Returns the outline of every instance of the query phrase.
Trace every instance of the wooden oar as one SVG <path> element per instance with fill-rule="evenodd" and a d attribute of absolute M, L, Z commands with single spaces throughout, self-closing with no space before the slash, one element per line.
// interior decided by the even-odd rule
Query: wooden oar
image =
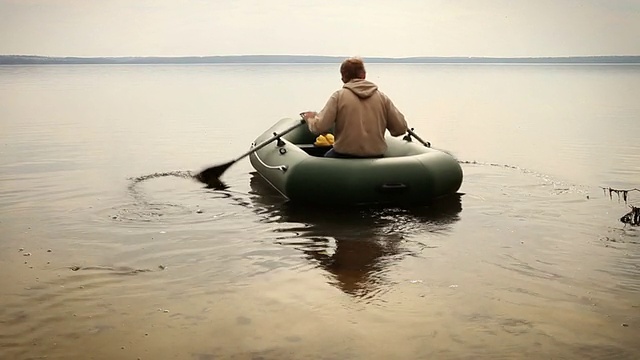
<path fill-rule="evenodd" d="M 221 183 L 219 179 L 226 170 L 234 164 L 245 157 L 262 148 L 284 135 L 305 124 L 305 120 L 301 119 L 298 123 L 286 129 L 279 133 L 274 134 L 272 137 L 258 144 L 245 153 L 226 163 L 208 168 L 195 175 L 194 178 L 203 183 L 214 187 Z"/>

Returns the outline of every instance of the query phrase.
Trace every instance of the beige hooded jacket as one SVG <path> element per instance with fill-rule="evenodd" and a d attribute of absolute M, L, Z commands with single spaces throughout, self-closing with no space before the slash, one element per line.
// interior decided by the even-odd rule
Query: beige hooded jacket
<path fill-rule="evenodd" d="M 333 93 L 322 110 L 316 117 L 307 120 L 309 130 L 316 134 L 320 134 L 329 131 L 335 124 L 335 138 L 334 149 L 337 153 L 359 156 L 376 156 L 381 155 L 386 151 L 387 147 L 384 137 L 387 128 L 392 136 L 399 136 L 407 132 L 407 124 L 403 115 L 386 95 L 379 91 L 376 85 L 369 81 L 361 79 L 354 79 L 345 84 L 343 88 Z"/>

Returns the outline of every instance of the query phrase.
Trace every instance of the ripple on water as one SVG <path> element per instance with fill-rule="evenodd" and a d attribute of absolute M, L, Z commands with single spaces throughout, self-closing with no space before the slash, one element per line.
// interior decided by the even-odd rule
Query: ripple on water
<path fill-rule="evenodd" d="M 113 205 L 96 211 L 96 215 L 104 225 L 116 223 L 120 226 L 143 227 L 149 224 L 174 225 L 189 225 L 206 223 L 218 220 L 224 217 L 233 216 L 238 212 L 238 208 L 233 208 L 231 203 L 242 204 L 242 195 L 226 189 L 227 187 L 205 190 L 210 195 L 206 201 L 202 200 L 203 186 L 194 180 L 192 171 L 172 171 L 170 172 L 161 172 L 130 178 L 127 188 L 128 197 L 134 201 L 128 203 Z M 211 200 L 217 199 L 222 200 L 214 205 Z M 236 200 L 229 203 L 229 199 Z"/>

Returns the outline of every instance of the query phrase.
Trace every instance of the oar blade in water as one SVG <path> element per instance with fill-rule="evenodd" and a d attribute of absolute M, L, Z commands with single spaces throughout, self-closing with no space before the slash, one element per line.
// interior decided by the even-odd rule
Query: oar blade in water
<path fill-rule="evenodd" d="M 201 182 L 208 185 L 210 187 L 216 188 L 218 184 L 221 184 L 220 178 L 223 173 L 232 165 L 233 165 L 235 161 L 230 161 L 226 163 L 221 165 L 211 167 L 204 170 L 199 173 L 194 177 Z"/>

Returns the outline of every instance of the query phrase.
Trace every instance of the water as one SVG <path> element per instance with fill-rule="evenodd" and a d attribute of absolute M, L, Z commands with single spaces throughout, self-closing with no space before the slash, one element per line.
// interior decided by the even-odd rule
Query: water
<path fill-rule="evenodd" d="M 279 118 L 296 116 L 302 110 L 318 110 L 340 84 L 336 65 L 0 66 L 0 359 L 369 359 L 552 358 L 633 359 L 640 358 L 640 238 L 638 229 L 619 222 L 629 206 L 601 188 L 630 189 L 640 186 L 640 103 L 640 67 L 609 65 L 369 65 L 368 76 L 395 101 L 417 133 L 436 147 L 451 151 L 462 163 L 465 176 L 460 195 L 429 208 L 324 210 L 288 205 L 257 176 L 246 159 L 225 172 L 226 191 L 207 190 L 185 175 L 227 161 L 246 151 L 252 141 Z M 640 192 L 630 192 L 628 204 L 640 206 Z"/>

